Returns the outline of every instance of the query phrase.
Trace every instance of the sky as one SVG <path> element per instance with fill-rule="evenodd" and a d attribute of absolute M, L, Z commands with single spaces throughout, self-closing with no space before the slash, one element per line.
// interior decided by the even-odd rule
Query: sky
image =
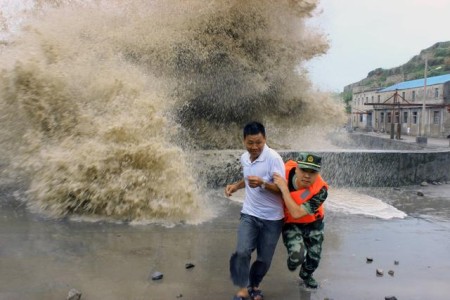
<path fill-rule="evenodd" d="M 442 41 L 450 41 L 450 0 L 321 0 L 316 12 L 320 14 L 312 18 L 308 23 L 312 26 L 318 27 L 328 38 L 331 46 L 327 54 L 313 60 L 306 65 L 310 73 L 314 86 L 322 90 L 337 92 L 342 92 L 344 86 L 364 79 L 369 72 L 377 68 L 387 69 L 399 66 L 405 63 L 422 50 Z"/>

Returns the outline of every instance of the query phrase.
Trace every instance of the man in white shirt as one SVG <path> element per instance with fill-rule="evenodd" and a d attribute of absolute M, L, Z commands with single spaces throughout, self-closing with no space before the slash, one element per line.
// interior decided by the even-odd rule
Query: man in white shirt
<path fill-rule="evenodd" d="M 228 197 L 238 189 L 245 188 L 245 197 L 240 219 L 237 238 L 237 247 L 230 260 L 230 271 L 233 284 L 240 287 L 233 299 L 242 300 L 250 297 L 255 300 L 262 300 L 263 296 L 259 285 L 269 269 L 272 259 L 282 228 L 284 216 L 283 202 L 278 186 L 273 183 L 273 173 L 284 174 L 285 170 L 284 162 L 278 153 L 266 145 L 265 127 L 259 122 L 250 122 L 243 128 L 244 144 L 247 151 L 241 157 L 240 161 L 243 168 L 243 174 L 244 178 L 237 182 L 226 186 L 225 193 Z M 250 268 L 251 254 L 256 249 L 257 257 Z"/>

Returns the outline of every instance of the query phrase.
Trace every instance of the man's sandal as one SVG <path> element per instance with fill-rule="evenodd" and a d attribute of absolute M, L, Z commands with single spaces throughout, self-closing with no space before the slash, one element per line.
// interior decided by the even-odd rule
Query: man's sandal
<path fill-rule="evenodd" d="M 261 290 L 249 289 L 249 293 L 252 300 L 263 300 L 264 298 L 263 294 Z"/>

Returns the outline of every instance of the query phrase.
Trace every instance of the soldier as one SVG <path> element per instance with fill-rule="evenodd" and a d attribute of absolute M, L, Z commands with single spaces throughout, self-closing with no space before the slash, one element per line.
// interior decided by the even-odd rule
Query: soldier
<path fill-rule="evenodd" d="M 322 178 L 319 173 L 321 168 L 321 157 L 308 153 L 301 153 L 298 161 L 289 160 L 285 164 L 285 178 L 279 174 L 274 174 L 274 182 L 281 190 L 285 206 L 285 223 L 282 229 L 282 235 L 283 241 L 288 253 L 287 266 L 290 271 L 294 271 L 301 265 L 299 275 L 307 287 L 312 288 L 318 288 L 318 283 L 312 276 L 313 272 L 317 269 L 321 256 L 322 244 L 324 237 L 324 210 L 323 203 L 327 197 L 328 193 L 328 185 Z"/>

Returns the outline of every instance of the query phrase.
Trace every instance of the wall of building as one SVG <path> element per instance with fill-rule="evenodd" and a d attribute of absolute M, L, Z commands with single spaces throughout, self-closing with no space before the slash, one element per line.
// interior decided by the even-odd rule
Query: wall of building
<path fill-rule="evenodd" d="M 363 91 L 353 94 L 352 99 L 352 125 L 353 129 L 357 129 L 369 131 L 373 130 L 374 120 L 372 110 L 373 110 L 373 106 L 364 105 L 369 102 L 373 102 L 377 101 L 378 97 L 375 90 L 370 90 L 368 91 Z"/>
<path fill-rule="evenodd" d="M 424 129 L 421 128 L 422 124 L 422 107 L 424 96 L 424 87 L 417 87 L 398 91 L 397 101 L 402 104 L 415 104 L 418 106 L 403 106 L 394 110 L 392 106 L 372 105 L 366 105 L 366 103 L 393 103 L 395 91 L 383 92 L 379 92 L 375 90 L 359 91 L 353 94 L 352 105 L 352 127 L 359 130 L 388 132 L 389 133 L 393 130 L 396 135 L 400 125 L 401 135 L 410 135 L 417 136 L 423 133 L 427 136 L 432 137 L 447 137 L 450 133 L 450 114 L 446 107 L 426 107 L 424 115 Z M 426 88 L 426 104 L 437 105 L 450 105 L 450 82 L 429 86 Z"/>

